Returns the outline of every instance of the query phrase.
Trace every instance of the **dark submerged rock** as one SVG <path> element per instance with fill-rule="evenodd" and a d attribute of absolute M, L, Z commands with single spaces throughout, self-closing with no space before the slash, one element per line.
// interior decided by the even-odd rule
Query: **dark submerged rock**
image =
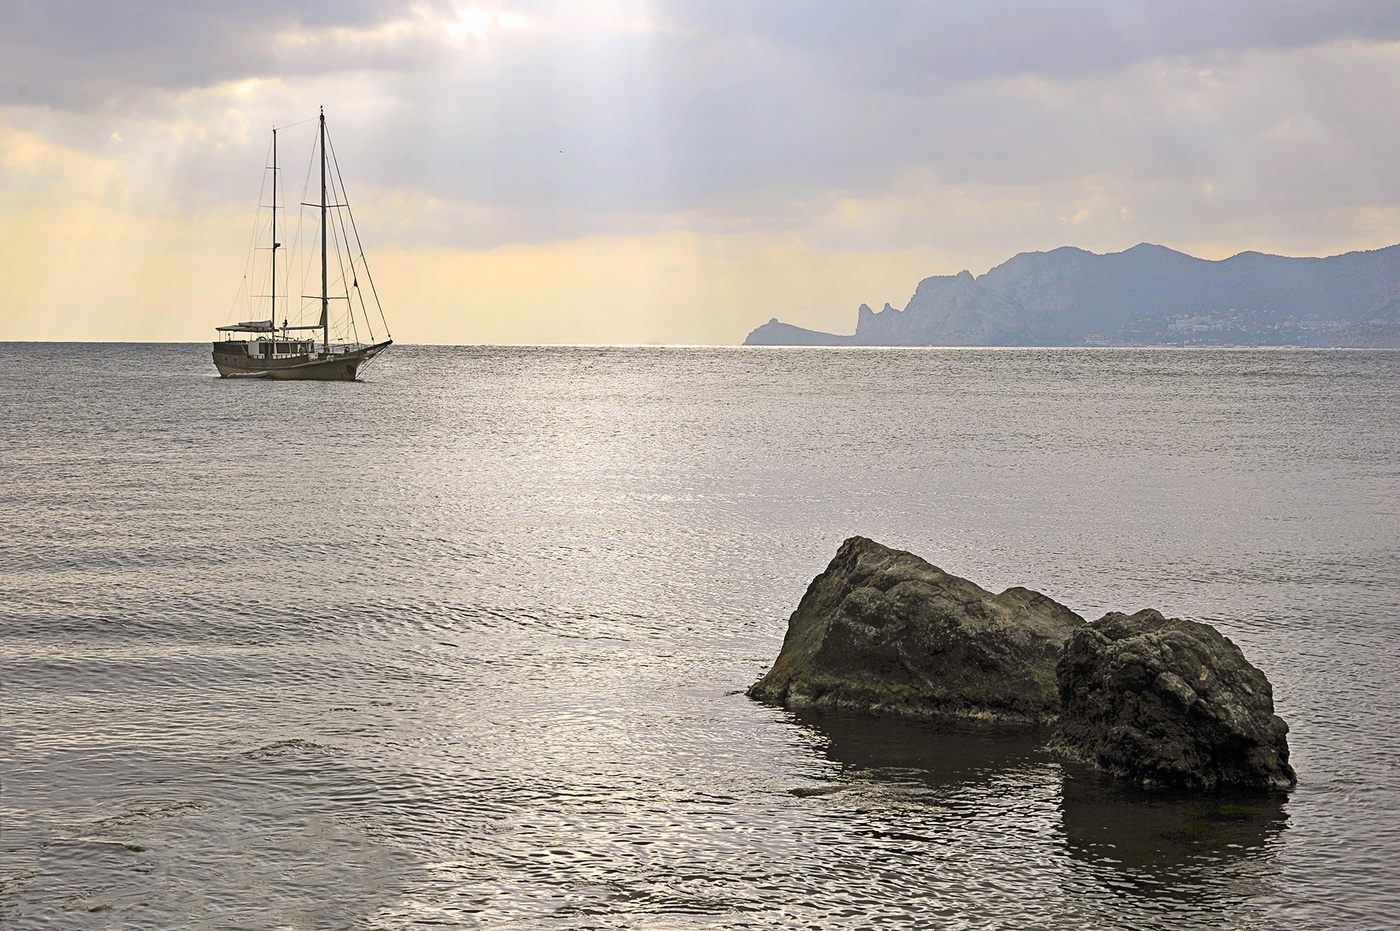
<path fill-rule="evenodd" d="M 969 581 L 948 574 L 909 552 L 891 549 L 859 536 L 844 541 L 828 568 L 813 580 L 791 619 L 781 651 L 771 670 L 748 690 L 749 697 L 791 708 L 821 708 L 903 713 L 932 718 L 975 719 L 999 724 L 1036 725 L 1052 722 L 1061 704 L 1054 675 L 1061 645 L 1085 620 L 1046 596 L 1020 587 L 994 595 Z"/>
<path fill-rule="evenodd" d="M 1209 625 L 1165 617 L 1157 611 L 1146 610 L 1130 616 L 1114 612 L 1075 631 L 1065 644 L 1056 672 L 1063 714 L 1055 741 L 1059 750 L 1115 775 L 1144 785 L 1199 789 L 1233 788 L 1288 789 L 1296 785 L 1296 775 L 1288 762 L 1287 724 L 1274 713 L 1271 685 L 1263 673 L 1249 663 L 1237 646 Z"/>

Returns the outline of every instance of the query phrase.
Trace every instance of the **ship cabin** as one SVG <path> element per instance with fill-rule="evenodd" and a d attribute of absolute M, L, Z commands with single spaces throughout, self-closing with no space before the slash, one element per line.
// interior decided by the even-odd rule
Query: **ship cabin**
<path fill-rule="evenodd" d="M 222 339 L 214 343 L 215 353 L 243 355 L 249 358 L 268 360 L 283 359 L 306 359 L 316 355 L 318 345 L 314 339 L 289 339 L 284 326 L 280 339 L 269 321 L 245 321 L 234 325 L 218 327 Z M 238 339 L 233 336 L 240 333 L 250 334 L 248 338 Z M 310 327 L 298 327 L 293 329 L 313 329 Z M 253 337 L 251 334 L 270 334 Z"/>

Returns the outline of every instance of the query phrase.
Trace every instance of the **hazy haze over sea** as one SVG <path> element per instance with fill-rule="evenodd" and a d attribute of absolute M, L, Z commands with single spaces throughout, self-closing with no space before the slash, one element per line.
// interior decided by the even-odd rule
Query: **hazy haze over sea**
<path fill-rule="evenodd" d="M 842 350 L 394 347 L 355 384 L 217 380 L 205 345 L 5 344 L 0 356 L 0 926 L 29 927 L 603 928 L 934 927 L 1386 927 L 1400 910 L 1400 684 L 1400 352 L 1248 350 Z M 995 590 L 1026 584 L 1086 615 L 1148 607 L 1214 624 L 1271 678 L 1301 784 L 1289 797 L 1183 800 L 1121 791 L 1023 741 L 794 714 L 749 702 L 741 693 L 776 656 L 790 611 L 843 538 L 859 532 Z"/>

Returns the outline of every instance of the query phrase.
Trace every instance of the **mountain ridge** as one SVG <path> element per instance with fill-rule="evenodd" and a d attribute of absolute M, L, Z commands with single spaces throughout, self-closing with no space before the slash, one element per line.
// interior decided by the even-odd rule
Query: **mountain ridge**
<path fill-rule="evenodd" d="M 750 332 L 743 345 L 905 345 L 991 346 L 1160 345 L 1330 345 L 1343 333 L 1358 346 L 1388 340 L 1389 327 L 1357 327 L 1363 320 L 1389 318 L 1380 308 L 1400 278 L 1400 245 L 1322 257 L 1288 257 L 1248 250 L 1220 260 L 1204 259 L 1145 241 L 1120 252 L 1099 254 L 1072 246 L 1018 254 L 977 277 L 965 271 L 922 279 L 903 310 L 887 304 L 878 313 L 862 303 L 854 335 L 831 334 L 782 323 L 775 318 Z"/>

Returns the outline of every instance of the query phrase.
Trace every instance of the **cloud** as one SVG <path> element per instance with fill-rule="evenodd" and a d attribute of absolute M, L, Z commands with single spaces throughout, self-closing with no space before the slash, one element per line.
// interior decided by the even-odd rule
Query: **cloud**
<path fill-rule="evenodd" d="M 1327 0 L 1287 0 L 1283 2 L 1192 0 L 1163 3 L 1152 0 L 991 0 L 977 3 L 949 0 L 853 4 L 774 0 L 759 5 L 736 0 L 677 2 L 665 7 L 676 21 L 707 32 L 752 35 L 771 43 L 809 51 L 842 74 L 844 79 L 907 87 L 922 80 L 966 80 L 1013 74 L 1067 75 L 1114 69 L 1146 60 L 1222 52 L 1298 48 L 1341 39 L 1400 40 L 1400 8 L 1383 0 L 1332 3 Z"/>
<path fill-rule="evenodd" d="M 238 166 L 256 162 L 267 126 L 297 121 L 326 104 L 360 182 L 461 206 L 464 221 L 436 225 L 458 244 L 616 232 L 628 224 L 790 228 L 823 216 L 833 199 L 875 196 L 916 168 L 948 185 L 1051 185 L 1120 171 L 1146 185 L 1226 170 L 1274 179 L 1281 198 L 1329 197 L 1338 188 L 1388 183 L 1371 175 L 1377 153 L 1393 149 L 1375 87 L 1393 87 L 1397 61 L 1383 39 L 1400 31 L 1400 7 L 1378 3 L 880 3 L 614 3 L 610 4 L 370 2 L 81 4 L 60 2 L 6 7 L 0 64 L 6 86 L 28 88 L 16 125 L 49 134 L 63 144 L 99 152 L 115 132 L 191 197 L 234 197 L 242 184 Z M 478 223 L 482 210 L 495 211 L 496 231 Z"/>
<path fill-rule="evenodd" d="M 297 66 L 299 59 L 282 51 L 276 38 L 299 29 L 364 28 L 390 21 L 402 12 L 405 6 L 362 0 L 318 3 L 245 0 L 235 5 L 209 0 L 133 0 L 121 3 L 52 0 L 44 3 L 6 4 L 0 11 L 0 84 L 7 102 L 83 111 L 125 107 L 154 91 L 175 92 L 268 74 L 275 67 Z M 17 100 L 20 86 L 25 87 L 24 100 Z"/>
<path fill-rule="evenodd" d="M 813 256 L 868 255 L 878 250 L 937 258 L 926 273 L 983 269 L 1015 252 L 1070 243 L 1104 251 L 1146 240 L 1217 253 L 1239 246 L 1298 252 L 1338 251 L 1399 240 L 1400 179 L 1390 168 L 1400 137 L 1390 113 L 1400 92 L 1400 5 L 1374 2 L 1068 2 L 915 0 L 884 3 L 682 0 L 406 0 L 72 3 L 0 5 L 0 131 L 2 192 L 58 211 L 86 183 L 138 224 L 169 211 L 221 213 L 253 202 L 272 125 L 282 126 L 284 178 L 295 200 L 309 162 L 311 125 L 295 126 L 325 106 L 352 197 L 373 242 L 507 257 L 513 245 L 545 258 L 558 243 L 666 241 L 665 250 L 615 250 L 608 255 L 660 256 L 674 268 L 684 244 L 797 241 Z M 52 147 L 58 168 L 18 168 L 19 139 Z M 731 261 L 727 273 L 758 273 Z"/>

